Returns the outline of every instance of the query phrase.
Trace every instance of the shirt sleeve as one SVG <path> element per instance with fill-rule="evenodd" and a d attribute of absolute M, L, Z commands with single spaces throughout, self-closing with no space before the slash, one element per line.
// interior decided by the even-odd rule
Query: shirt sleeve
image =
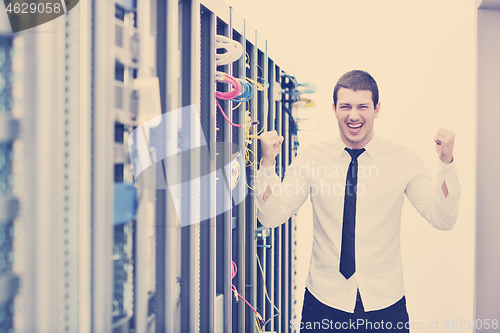
<path fill-rule="evenodd" d="M 462 189 L 459 183 L 457 175 L 454 160 L 449 164 L 445 164 L 439 159 L 439 168 L 436 177 L 436 182 L 434 183 L 427 169 L 418 156 L 414 155 L 411 162 L 410 169 L 410 180 L 406 188 L 405 193 L 412 204 L 423 217 L 434 227 L 441 230 L 448 230 L 452 229 L 457 219 L 459 205 Z M 442 190 L 442 186 L 445 181 L 449 194 L 445 197 Z"/>
<path fill-rule="evenodd" d="M 305 153 L 300 153 L 292 162 L 286 170 L 282 183 L 275 171 L 275 165 L 269 167 L 265 167 L 260 164 L 253 187 L 254 189 L 255 200 L 257 207 L 259 220 L 265 227 L 272 228 L 276 227 L 286 222 L 291 216 L 297 212 L 309 195 L 309 185 L 307 179 L 307 158 Z M 265 202 L 263 196 L 269 184 L 271 188 L 271 194 Z"/>

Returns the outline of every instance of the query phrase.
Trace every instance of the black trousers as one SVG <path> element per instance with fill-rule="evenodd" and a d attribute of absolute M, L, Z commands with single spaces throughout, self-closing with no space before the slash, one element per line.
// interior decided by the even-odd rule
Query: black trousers
<path fill-rule="evenodd" d="M 315 298 L 306 287 L 300 327 L 300 332 L 305 332 L 310 333 L 314 332 L 318 333 L 335 332 L 370 333 L 384 333 L 388 332 L 395 333 L 409 333 L 409 317 L 406 306 L 406 300 L 404 296 L 397 302 L 387 308 L 375 311 L 365 312 L 359 292 L 358 290 L 358 294 L 354 313 L 349 313 L 327 306 Z"/>

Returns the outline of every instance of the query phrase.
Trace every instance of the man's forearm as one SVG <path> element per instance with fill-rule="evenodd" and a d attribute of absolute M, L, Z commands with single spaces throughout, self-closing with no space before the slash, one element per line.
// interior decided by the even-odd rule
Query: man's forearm
<path fill-rule="evenodd" d="M 443 181 L 443 183 L 441 187 L 444 197 L 447 198 L 449 193 L 448 188 L 446 184 L 446 181 Z M 453 162 L 453 157 L 451 157 L 451 160 L 449 162 L 442 159 L 441 160 L 442 162 L 446 164 L 451 164 L 449 163 Z"/>
<path fill-rule="evenodd" d="M 270 167 L 275 164 L 275 160 L 270 161 L 265 158 L 262 158 L 261 162 L 261 166 L 266 167 Z M 264 202 L 267 202 L 267 200 L 272 193 L 271 189 L 272 188 L 268 185 L 264 194 L 263 197 Z"/>

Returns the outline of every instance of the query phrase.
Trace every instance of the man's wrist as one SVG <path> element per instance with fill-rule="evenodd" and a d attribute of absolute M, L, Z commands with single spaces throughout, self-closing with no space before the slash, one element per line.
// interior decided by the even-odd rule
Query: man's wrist
<path fill-rule="evenodd" d="M 446 160 L 446 161 L 441 158 L 440 159 L 443 163 L 447 165 L 452 163 L 453 161 L 453 157 L 452 155 L 451 159 Z"/>
<path fill-rule="evenodd" d="M 454 157 L 450 163 L 447 163 L 443 162 L 443 160 L 439 158 L 438 161 L 438 172 L 444 172 L 446 173 L 450 171 L 455 169 L 455 164 Z"/>
<path fill-rule="evenodd" d="M 275 164 L 275 160 L 274 160 L 271 162 L 263 157 L 260 162 L 261 166 L 267 168 L 273 167 Z"/>

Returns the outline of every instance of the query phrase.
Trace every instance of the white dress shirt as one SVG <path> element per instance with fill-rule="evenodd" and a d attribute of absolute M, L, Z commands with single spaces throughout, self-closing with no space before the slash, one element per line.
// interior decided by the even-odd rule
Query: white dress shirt
<path fill-rule="evenodd" d="M 355 260 L 356 270 L 353 276 L 347 280 L 339 271 L 346 174 L 351 158 L 340 138 L 310 146 L 300 152 L 286 170 L 285 177 L 282 183 L 273 168 L 260 166 L 254 185 L 259 220 L 265 227 L 276 227 L 287 221 L 301 206 L 309 195 L 313 208 L 313 243 L 309 274 L 306 283 L 307 288 L 321 302 L 331 307 L 348 312 L 354 312 L 358 287 L 366 311 L 383 309 L 397 302 L 405 295 L 400 240 L 401 212 L 405 194 L 416 209 L 435 229 L 448 230 L 453 227 L 457 218 L 461 187 L 457 179 L 454 162 L 447 165 L 439 159 L 439 168 L 435 185 L 422 161 L 412 150 L 392 141 L 380 138 L 375 135 L 365 147 L 366 151 L 359 156 L 355 240 Z M 273 192 L 266 202 L 262 198 L 268 184 Z M 446 199 L 441 188 L 445 180 L 449 193 Z"/>

